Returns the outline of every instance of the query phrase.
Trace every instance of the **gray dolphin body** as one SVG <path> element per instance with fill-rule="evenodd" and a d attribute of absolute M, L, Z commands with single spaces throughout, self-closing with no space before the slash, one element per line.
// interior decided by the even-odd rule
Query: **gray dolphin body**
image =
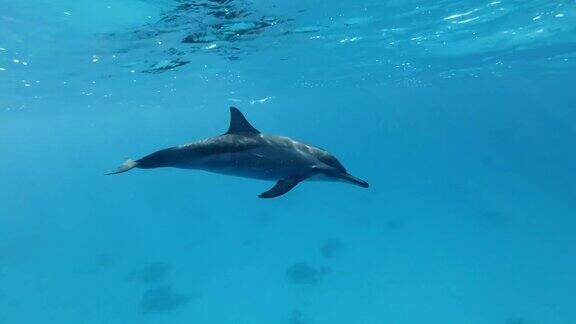
<path fill-rule="evenodd" d="M 261 133 L 251 125 L 237 108 L 230 107 L 231 117 L 229 129 L 225 134 L 219 136 L 160 150 L 137 160 L 127 160 L 116 171 L 108 174 L 118 174 L 134 168 L 149 169 L 163 167 L 170 167 L 186 169 L 197 169 L 217 173 L 257 179 L 277 181 L 271 189 L 259 195 L 260 198 L 271 198 L 280 196 L 288 192 L 299 183 L 305 180 L 340 181 L 367 188 L 368 183 L 350 175 L 338 160 L 328 152 L 315 146 L 307 145 L 283 136 L 265 135 Z"/>

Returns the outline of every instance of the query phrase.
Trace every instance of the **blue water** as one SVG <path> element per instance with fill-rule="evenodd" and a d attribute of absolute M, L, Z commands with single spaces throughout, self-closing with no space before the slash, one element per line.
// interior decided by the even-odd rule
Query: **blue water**
<path fill-rule="evenodd" d="M 428 0 L 382 1 L 102 0 L 0 1 L 0 324 L 67 323 L 384 324 L 436 323 L 447 324 L 576 324 L 576 149 L 576 2 L 565 0 L 438 1 Z M 136 170 L 117 176 L 103 176 L 128 157 L 137 158 L 161 148 L 220 134 L 227 129 L 230 105 L 239 107 L 255 127 L 266 133 L 281 134 L 326 148 L 337 156 L 351 173 L 370 182 L 369 189 L 334 183 L 303 183 L 281 198 L 258 200 L 257 195 L 273 186 L 268 182 L 179 169 Z"/>

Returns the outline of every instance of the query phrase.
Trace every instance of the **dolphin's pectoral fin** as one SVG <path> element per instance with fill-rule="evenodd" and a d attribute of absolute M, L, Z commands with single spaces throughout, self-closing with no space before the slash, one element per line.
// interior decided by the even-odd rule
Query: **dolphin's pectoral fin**
<path fill-rule="evenodd" d="M 286 193 L 296 186 L 302 180 L 295 178 L 287 178 L 289 179 L 284 179 L 280 180 L 269 190 L 259 195 L 260 198 L 274 198 L 282 195 Z"/>

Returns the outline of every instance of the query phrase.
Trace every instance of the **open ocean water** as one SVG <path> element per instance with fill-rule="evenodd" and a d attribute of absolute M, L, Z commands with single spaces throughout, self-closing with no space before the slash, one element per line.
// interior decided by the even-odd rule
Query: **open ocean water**
<path fill-rule="evenodd" d="M 576 324 L 576 2 L 572 0 L 398 0 L 384 1 L 114 0 L 56 0 L 0 1 L 0 324 L 130 324 L 134 323 L 271 324 Z M 134 170 L 121 175 L 103 176 L 127 158 L 137 158 L 158 149 L 220 134 L 227 130 L 230 106 L 238 106 L 254 126 L 265 133 L 285 135 L 321 146 L 335 154 L 352 174 L 370 182 L 368 190 L 340 183 L 303 183 L 282 197 L 263 201 L 256 196 L 274 183 L 181 169 Z"/>

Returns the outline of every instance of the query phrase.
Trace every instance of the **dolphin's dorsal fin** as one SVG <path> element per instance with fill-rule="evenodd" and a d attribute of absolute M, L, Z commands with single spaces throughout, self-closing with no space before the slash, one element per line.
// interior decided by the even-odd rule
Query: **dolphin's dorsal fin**
<path fill-rule="evenodd" d="M 259 134 L 260 132 L 249 123 L 244 116 L 240 111 L 240 110 L 234 107 L 230 107 L 230 113 L 231 115 L 229 128 L 226 134 L 240 134 L 238 133 L 247 134 Z"/>

